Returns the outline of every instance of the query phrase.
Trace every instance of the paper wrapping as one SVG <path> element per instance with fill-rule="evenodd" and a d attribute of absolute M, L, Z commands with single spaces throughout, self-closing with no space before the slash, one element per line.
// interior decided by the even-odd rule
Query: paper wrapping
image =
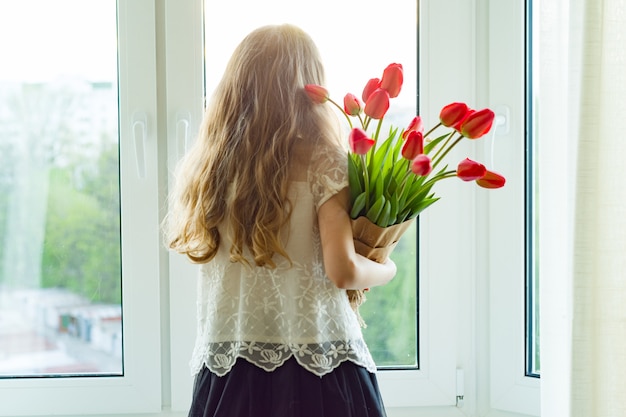
<path fill-rule="evenodd" d="M 383 228 L 373 223 L 366 217 L 362 216 L 352 220 L 353 237 L 356 251 L 360 254 L 380 263 L 384 262 L 389 256 L 402 236 L 414 221 L 413 219 L 397 224 Z"/>

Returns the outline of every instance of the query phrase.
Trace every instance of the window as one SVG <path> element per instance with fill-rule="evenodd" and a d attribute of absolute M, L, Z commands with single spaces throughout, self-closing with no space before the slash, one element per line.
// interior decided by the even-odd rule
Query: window
<path fill-rule="evenodd" d="M 515 216 L 496 219 L 494 226 L 483 214 L 500 210 L 499 204 L 503 201 L 515 204 L 509 197 L 519 191 L 514 185 L 503 200 L 482 196 L 476 207 L 467 204 L 478 193 L 458 184 L 449 184 L 441 192 L 449 197 L 436 208 L 421 215 L 419 239 L 427 244 L 420 246 L 419 281 L 419 368 L 417 372 L 381 371 L 380 376 L 383 393 L 390 406 L 454 404 L 458 393 L 456 382 L 457 368 L 482 374 L 492 369 L 497 380 L 499 370 L 518 366 L 516 359 L 505 358 L 507 366 L 503 368 L 485 356 L 476 362 L 472 355 L 480 356 L 471 345 L 459 346 L 460 340 L 471 340 L 476 333 L 487 337 L 476 342 L 477 350 L 486 351 L 492 342 L 497 352 L 512 352 L 508 347 L 500 348 L 500 337 L 504 335 L 505 346 L 511 324 L 518 325 L 523 340 L 523 292 L 508 290 L 517 281 L 523 289 L 523 262 L 519 256 L 523 251 L 523 217 Z M 499 6 L 482 4 L 478 12 L 472 4 L 454 1 L 436 2 L 417 2 L 417 25 L 420 34 L 419 45 L 420 75 L 419 108 L 426 120 L 435 120 L 442 105 L 458 100 L 498 107 L 498 111 L 505 115 L 519 109 L 523 100 L 515 88 L 523 63 L 519 55 L 513 60 L 488 60 L 487 49 L 492 48 L 496 57 L 505 44 L 474 28 L 492 25 L 493 33 L 504 33 L 506 41 L 520 35 L 521 9 L 500 10 Z M 495 245 L 482 247 L 480 243 L 497 236 L 496 242 L 507 241 L 507 256 L 519 257 L 504 271 L 499 270 L 502 254 Z M 291 13 L 292 4 L 281 4 L 271 9 L 277 21 L 300 19 L 300 13 Z M 222 69 L 218 64 L 226 59 L 209 53 L 207 71 L 207 93 L 211 90 L 211 67 L 216 66 L 215 79 L 219 78 Z M 494 83 L 482 79 L 477 82 L 471 69 L 474 64 L 479 71 L 488 67 L 495 74 L 509 74 L 505 80 L 494 76 Z M 332 68 L 333 61 L 342 62 L 342 48 L 335 48 L 339 56 L 324 56 L 329 76 L 336 76 L 342 72 Z M 325 35 L 335 26 L 328 21 L 334 16 L 354 16 L 355 10 L 344 13 L 328 13 L 329 7 L 324 9 Z M 329 88 L 331 92 L 359 91 L 362 82 L 352 89 L 347 82 L 334 83 L 331 77 Z M 501 222 L 519 230 L 511 236 L 515 244 L 509 245 L 507 239 L 500 239 Z M 207 6 L 206 13 L 215 20 L 209 25 L 209 30 L 230 14 L 214 12 Z M 225 51 L 230 50 L 253 25 L 243 28 Z M 397 37 L 398 44 L 408 48 L 415 38 Z M 508 128 L 521 140 L 520 125 L 513 125 L 510 118 Z M 375 53 L 385 53 L 373 46 L 361 56 L 370 58 Z M 504 14 L 506 20 L 488 19 L 491 11 Z M 478 155 L 489 157 L 488 152 L 478 145 L 472 150 Z M 517 183 L 515 160 L 507 174 Z M 482 297 L 494 302 L 492 308 L 482 310 Z M 392 21 L 399 18 L 398 8 L 390 6 L 384 10 L 392 10 Z M 260 14 L 245 2 L 244 8 L 253 16 Z M 490 97 L 485 91 L 499 89 L 502 95 Z M 514 349 L 523 362 L 523 343 Z M 487 274 L 501 277 L 492 287 Z M 314 30 L 297 21 L 319 42 Z M 495 161 L 501 166 L 508 165 L 504 157 Z M 459 71 L 458 62 L 465 63 L 466 71 Z M 210 37 L 206 42 L 207 51 L 212 51 Z M 494 398 L 499 398 L 496 387 L 502 386 L 494 383 Z M 513 152 L 498 146 L 498 152 Z M 501 292 L 506 295 L 501 301 L 496 295 Z M 371 296 L 364 309 L 373 305 Z M 493 327 L 488 326 L 490 318 L 495 318 Z M 514 49 L 510 54 L 521 53 L 522 49 Z M 347 48 L 354 48 L 355 42 L 349 42 Z M 459 204 L 464 204 L 462 213 L 457 208 Z M 517 297 L 509 304 L 507 297 Z M 340 66 L 352 68 L 349 62 Z M 475 26 L 466 24 L 469 18 Z M 364 78 L 371 76 L 367 69 Z M 500 402 L 493 400 L 496 409 Z M 508 313 L 501 316 L 500 309 Z"/>
<path fill-rule="evenodd" d="M 533 242 L 535 230 L 532 225 L 536 220 L 533 210 L 534 194 L 529 192 L 535 184 L 527 182 L 532 176 L 532 142 L 526 142 L 532 133 L 528 129 L 532 115 L 527 111 L 533 103 L 526 100 L 531 73 L 526 48 L 528 44 L 531 19 L 526 1 L 519 0 L 505 5 L 499 2 L 489 2 L 489 28 L 488 56 L 498 58 L 489 60 L 488 73 L 489 99 L 502 119 L 502 124 L 496 129 L 494 139 L 483 151 L 495 164 L 495 169 L 506 170 L 507 182 L 504 192 L 492 195 L 488 201 L 489 218 L 488 253 L 490 258 L 486 268 L 489 277 L 490 323 L 490 379 L 491 383 L 490 400 L 491 408 L 530 415 L 539 415 L 539 378 L 529 377 L 529 355 L 535 357 L 537 350 L 536 328 L 534 324 L 537 318 L 535 281 L 527 281 L 527 277 L 535 277 L 533 259 L 524 255 L 533 256 L 534 246 Z"/>
<path fill-rule="evenodd" d="M 0 415 L 72 415 L 95 409 L 100 413 L 161 409 L 159 305 L 159 269 L 158 198 L 155 129 L 154 7 L 149 1 L 97 0 L 86 2 L 76 0 L 0 2 L 1 54 L 12 64 L 0 67 L 0 145 L 2 149 L 0 208 L 0 263 Z"/>
<path fill-rule="evenodd" d="M 299 13 L 301 5 L 294 1 L 276 0 L 261 3 L 242 0 L 216 6 L 212 1 L 204 1 L 205 12 L 206 92 L 209 96 L 221 77 L 226 63 L 238 43 L 252 30 L 266 24 L 290 22 L 303 28 L 319 47 L 325 67 L 330 95 L 336 102 L 341 103 L 345 94 L 351 92 L 359 97 L 369 78 L 380 77 L 386 65 L 395 62 L 403 64 L 405 80 L 401 94 L 392 101 L 389 113 L 385 119 L 402 128 L 416 115 L 417 93 L 417 59 L 416 4 L 399 1 L 386 2 L 386 8 L 380 8 L 378 1 L 361 1 L 357 7 L 352 3 L 338 3 L 330 0 L 319 2 L 305 13 Z M 416 227 L 412 226 L 392 255 L 399 266 L 399 274 L 388 286 L 372 288 L 367 297 L 368 301 L 360 308 L 367 325 L 364 335 L 376 362 L 381 367 L 417 368 L 417 272 Z M 345 32 L 346 19 L 352 22 L 366 21 L 374 9 L 382 25 L 376 30 L 385 32 L 384 40 L 376 32 L 361 31 L 356 37 Z M 246 9 L 245 17 L 236 11 Z M 237 25 L 229 16 L 236 16 Z M 227 40 L 223 36 L 227 31 L 230 35 Z M 347 47 L 338 48 L 338 42 Z"/>
<path fill-rule="evenodd" d="M 379 72 L 389 62 L 402 61 L 407 71 L 419 60 L 419 72 L 406 78 L 416 83 L 403 92 L 415 91 L 419 77 L 419 94 L 406 100 L 431 124 L 444 104 L 461 100 L 494 108 L 506 123 L 487 139 L 462 150 L 458 157 L 475 156 L 507 175 L 507 186 L 499 192 L 486 195 L 459 182 L 445 184 L 438 207 L 423 214 L 416 232 L 420 245 L 407 234 L 403 239 L 421 258 L 414 268 L 401 262 L 417 288 L 388 289 L 393 293 L 420 293 L 418 304 L 401 307 L 402 317 L 389 319 L 420 332 L 403 339 L 420 348 L 414 353 L 383 345 L 376 359 L 381 363 L 390 354 L 393 369 L 380 369 L 378 376 L 390 417 L 431 415 L 454 416 L 459 414 L 510 416 L 511 412 L 538 415 L 538 378 L 526 378 L 524 308 L 524 167 L 523 163 L 524 97 L 524 2 L 446 0 L 360 4 L 339 13 L 342 4 L 312 7 L 321 10 L 326 32 L 320 35 L 305 24 L 302 2 L 293 1 L 271 7 L 276 22 L 289 21 L 300 24 L 318 40 L 335 31 L 330 48 L 321 46 L 333 96 L 362 89 L 363 80 Z M 188 364 L 195 335 L 195 267 L 179 255 L 169 254 L 162 248 L 158 225 L 164 212 L 169 173 L 197 132 L 203 112 L 204 94 L 211 90 L 211 79 L 219 78 L 225 58 L 211 53 L 211 38 L 206 41 L 208 63 L 205 77 L 204 12 L 215 6 L 204 0 L 155 1 L 151 0 L 94 0 L 85 5 L 79 0 L 28 0 L 30 14 L 43 15 L 46 4 L 78 24 L 98 7 L 117 11 L 117 87 L 117 138 L 119 148 L 121 289 L 123 374 L 109 371 L 103 376 L 77 374 L 61 378 L 0 378 L 0 416 L 52 414 L 126 416 L 136 413 L 165 417 L 185 416 L 192 385 Z M 236 19 L 218 36 L 227 53 L 255 23 L 246 23 L 256 12 L 257 2 L 250 1 L 234 13 L 227 13 L 228 4 L 215 10 L 210 20 Z M 384 13 L 391 22 L 407 21 L 406 34 L 394 38 L 395 45 L 366 45 L 344 39 L 346 27 L 355 28 L 356 37 L 364 39 Z M 364 46 L 358 67 L 380 55 L 380 62 L 349 80 L 333 79 L 356 63 L 339 61 L 351 56 L 357 46 Z M 7 125 L 0 122 L 0 188 L 10 186 L 5 170 Z M 26 2 L 0 0 L 0 21 L 17 18 L 11 9 Z M 22 38 L 10 34 L 0 47 L 23 51 Z M 377 301 L 387 299 L 387 295 L 372 293 L 364 307 L 376 315 Z M 97 27 L 92 21 L 85 30 L 72 34 L 88 40 Z M 414 52 L 417 41 L 418 52 L 411 60 L 384 54 Z M 6 328 L 4 310 L 0 314 L 0 338 Z M 0 213 L 6 213 L 7 200 L 0 198 Z M 54 68 L 56 57 L 45 60 L 46 68 Z M 86 64 L 86 52 L 80 51 L 80 65 Z M 399 284 L 411 281 L 403 276 L 395 279 Z M 0 305 L 4 308 L 8 298 L 1 296 Z M 8 116 L 2 103 L 0 118 Z M 366 332 L 376 331 L 372 321 Z M 1 220 L 0 237 L 6 233 Z M 47 36 L 34 28 L 30 33 Z M 387 31 L 380 39 L 392 39 Z M 368 16 L 356 17 L 362 9 Z"/>
<path fill-rule="evenodd" d="M 360 92 L 364 81 L 381 72 L 389 62 L 404 61 L 392 54 L 415 53 L 417 10 L 417 3 L 386 6 L 386 11 L 369 2 L 340 13 L 342 5 L 333 5 L 334 13 L 329 12 L 330 8 L 315 7 L 324 13 L 317 19 L 325 21 L 323 33 L 304 17 L 297 2 L 276 3 L 276 7 L 263 6 L 263 10 L 272 10 L 272 17 L 257 24 L 254 20 L 260 6 L 255 2 L 238 3 L 247 13 L 227 13 L 228 5 L 212 8 L 211 4 L 196 0 L 165 6 L 167 34 L 166 42 L 168 138 L 168 162 L 171 172 L 187 143 L 193 139 L 202 118 L 205 90 L 208 95 L 221 75 L 228 55 L 245 34 L 255 27 L 263 24 L 289 22 L 298 24 L 311 34 L 319 45 L 326 66 L 329 91 L 340 98 L 348 91 Z M 401 352 L 403 364 L 411 369 L 380 370 L 379 379 L 388 407 L 424 405 L 453 405 L 455 401 L 456 361 L 456 333 L 443 330 L 454 328 L 458 299 L 451 297 L 432 297 L 432 294 L 444 294 L 460 272 L 450 272 L 461 265 L 445 261 L 427 261 L 435 253 L 428 247 L 420 251 L 419 276 L 434 277 L 419 281 L 419 288 L 409 290 L 412 298 L 416 292 L 427 295 L 419 300 L 419 316 L 415 317 L 417 306 L 406 306 L 398 310 L 402 314 L 396 320 L 411 330 L 419 326 L 420 341 L 418 370 L 417 359 L 410 350 Z M 191 387 L 187 363 L 195 335 L 195 313 L 193 305 L 187 301 L 195 294 L 196 268 L 180 256 L 173 254 L 169 258 L 170 319 L 177 324 L 170 329 L 172 358 L 169 364 L 171 370 L 172 408 L 184 410 L 188 404 Z M 372 12 L 389 14 L 388 20 L 398 22 L 407 19 L 409 28 L 394 29 L 407 34 L 396 37 L 397 47 L 343 39 L 347 22 L 359 28 L 372 17 Z M 381 63 L 363 71 L 364 76 L 339 79 L 347 67 L 360 67 L 379 54 Z M 420 240 L 430 241 L 433 234 L 432 221 L 426 216 L 420 222 Z M 416 91 L 417 74 L 406 75 L 404 91 Z M 203 43 L 205 29 L 210 32 L 224 23 L 227 27 Z M 339 41 L 349 50 L 358 51 L 359 63 L 353 63 L 353 53 L 343 53 L 337 46 Z M 416 341 L 409 331 L 409 337 L 394 335 L 415 346 Z M 375 306 L 375 295 L 371 295 L 364 307 Z M 407 62 L 404 66 L 408 74 L 418 68 Z M 416 106 L 417 97 L 406 97 L 409 106 Z M 211 24 L 207 24 L 198 18 L 206 13 Z M 417 244 L 408 234 L 403 239 L 408 243 Z M 371 14 L 358 19 L 359 9 Z M 415 280 L 410 264 L 405 272 Z M 358 37 L 364 36 L 365 29 L 358 29 Z M 206 77 L 201 64 L 206 59 Z M 217 50 L 215 39 L 224 47 Z M 408 10 L 405 16 L 396 10 Z M 397 283 L 409 280 L 398 277 Z M 444 250 L 438 254 L 446 258 Z M 367 331 L 373 331 L 371 322 Z M 225 38 L 224 33 L 234 34 Z"/>
<path fill-rule="evenodd" d="M 540 283 L 539 274 L 539 223 L 537 206 L 538 202 L 539 175 L 536 168 L 537 152 L 535 143 L 537 139 L 536 131 L 537 119 L 535 113 L 535 107 L 539 99 L 538 83 L 534 81 L 533 73 L 538 73 L 539 57 L 535 49 L 535 39 L 538 39 L 537 25 L 533 25 L 533 0 L 526 0 L 525 15 L 526 75 L 526 105 L 525 109 L 526 117 L 526 174 L 525 178 L 526 186 L 525 200 L 526 218 L 526 339 L 526 376 L 539 377 L 540 373 L 540 367 L 539 287 Z"/>
<path fill-rule="evenodd" d="M 0 67 L 0 145 L 2 149 L 0 207 L 0 304 L 3 319 L 0 337 L 0 377 L 34 377 L 80 375 L 123 375 L 120 236 L 120 211 L 116 28 L 116 3 L 99 1 L 87 7 L 64 2 L 27 2 L 2 3 L 1 38 L 17 40 L 3 43 L 2 56 L 14 65 Z M 74 5 L 80 19 L 60 11 Z M 49 34 L 45 38 L 33 30 L 35 26 Z M 33 54 L 24 54 L 24 50 L 41 51 Z M 40 13 L 32 14 L 33 7 L 37 7 Z"/>
<path fill-rule="evenodd" d="M 474 191 L 460 183 L 449 183 L 442 191 L 446 197 L 437 208 L 421 215 L 419 233 L 419 283 L 419 370 L 383 369 L 378 373 L 382 391 L 391 416 L 398 407 L 433 406 L 453 406 L 464 387 L 457 383 L 457 375 L 468 374 L 465 379 L 465 407 L 476 407 L 476 400 L 469 393 L 476 389 L 471 374 L 489 379 L 492 366 L 489 352 L 492 329 L 488 324 L 492 313 L 489 279 L 491 259 L 499 259 L 500 254 L 491 255 L 489 246 L 481 246 L 490 236 L 488 230 L 495 234 L 500 222 L 490 230 L 488 220 L 483 217 L 488 200 L 481 198 L 479 207 L 474 207 Z M 333 40 L 332 57 L 327 56 L 320 41 L 335 30 L 343 34 L 346 22 L 354 23 L 360 35 L 366 31 L 367 23 L 355 16 L 356 9 L 343 14 L 329 11 L 336 8 L 322 8 L 325 33 L 319 36 L 306 24 L 296 2 L 271 6 L 273 19 L 247 25 L 259 13 L 254 2 L 237 4 L 246 11 L 245 17 L 206 5 L 204 12 L 211 23 L 207 26 L 196 17 L 203 12 L 198 0 L 175 7 L 166 5 L 168 34 L 179 34 L 167 39 L 167 78 L 169 149 L 180 149 L 180 144 L 191 140 L 202 117 L 203 94 L 210 91 L 222 72 L 227 55 L 249 30 L 261 24 L 288 21 L 302 25 L 320 45 L 329 78 L 329 90 L 333 96 L 362 89 L 362 80 L 354 77 L 355 87 L 348 82 L 331 79 L 342 73 L 341 67 L 352 67 L 352 62 L 342 63 L 342 49 L 352 50 L 358 42 Z M 472 2 L 451 1 L 416 1 L 416 20 L 419 31 L 419 111 L 427 121 L 436 120 L 440 107 L 453 101 L 464 100 L 478 104 L 492 102 L 484 92 L 488 90 L 486 83 L 477 84 L 473 65 L 481 69 L 489 64 L 484 47 L 490 42 L 483 33 L 475 34 L 475 28 L 487 26 L 488 18 L 483 7 L 478 14 Z M 194 335 L 194 310 L 188 301 L 193 295 L 195 269 L 178 255 L 169 257 L 171 318 L 177 325 L 171 329 L 171 345 L 181 356 L 172 355 L 172 403 L 174 409 L 185 409 L 191 387 L 186 366 Z M 493 98 L 495 103 L 521 103 L 521 97 L 504 90 L 502 96 Z M 365 61 L 392 48 L 372 46 L 360 54 Z M 523 309 L 502 321 L 504 325 L 519 324 L 523 336 Z M 416 37 L 416 33 L 396 39 L 401 48 L 410 48 Z M 385 59 L 372 70 L 364 70 L 364 80 L 380 71 L 379 67 L 397 59 Z M 408 7 L 404 4 L 397 7 L 389 6 L 392 21 L 403 18 L 397 10 Z M 509 36 L 515 36 L 516 25 L 497 27 Z M 206 45 L 198 45 L 198 35 L 203 33 L 203 26 L 207 31 Z M 415 315 L 418 306 L 401 310 L 408 318 Z M 170 151 L 168 158 L 171 169 L 179 158 Z M 219 52 L 211 42 L 218 38 L 225 52 Z M 175 126 L 189 126 L 189 137 L 182 133 Z M 215 35 L 210 32 L 222 24 L 228 27 Z M 516 305 L 504 303 L 496 306 L 507 311 Z M 520 18 L 520 14 L 506 14 L 509 20 Z M 205 76 L 199 63 L 207 59 Z M 374 306 L 372 294 L 364 307 Z M 478 145 L 469 151 L 479 153 L 484 150 Z M 523 283 L 523 262 L 518 279 Z M 494 72 L 507 71 L 494 64 Z M 518 293 L 520 307 L 523 300 L 523 291 Z M 237 15 L 237 24 L 227 19 Z M 183 72 L 188 76 L 176 76 L 176 70 Z M 340 23 L 334 25 L 332 19 L 340 19 Z M 489 402 L 489 396 L 478 400 Z M 511 86 L 511 76 L 505 84 Z M 508 347 L 498 351 L 509 352 Z M 234 34 L 225 38 L 224 33 Z M 516 175 L 513 167 L 511 178 Z"/>

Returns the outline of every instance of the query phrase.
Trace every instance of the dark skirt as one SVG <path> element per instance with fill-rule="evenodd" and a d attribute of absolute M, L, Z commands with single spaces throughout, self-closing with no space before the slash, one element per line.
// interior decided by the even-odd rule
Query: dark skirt
<path fill-rule="evenodd" d="M 222 377 L 217 376 L 204 367 L 195 380 L 192 405 L 188 417 L 386 417 L 376 377 L 365 369 L 349 361 L 344 362 L 332 372 L 321 377 L 315 375 L 305 369 L 292 357 L 284 364 L 272 372 L 268 372 L 240 358 L 229 373 Z"/>

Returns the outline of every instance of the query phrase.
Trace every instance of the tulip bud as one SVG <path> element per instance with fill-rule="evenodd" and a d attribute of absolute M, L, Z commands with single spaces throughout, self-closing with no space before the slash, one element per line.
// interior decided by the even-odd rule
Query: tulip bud
<path fill-rule="evenodd" d="M 486 171 L 486 167 L 482 164 L 472 160 L 468 158 L 460 162 L 457 168 L 457 175 L 461 180 L 466 181 L 473 181 L 481 178 L 485 175 Z"/>
<path fill-rule="evenodd" d="M 476 180 L 476 183 L 480 186 L 484 188 L 489 188 L 491 189 L 496 188 L 500 188 L 504 186 L 506 181 L 503 176 L 492 171 L 487 170 L 484 176 Z"/>
<path fill-rule="evenodd" d="M 414 158 L 411 164 L 411 169 L 413 173 L 419 176 L 425 176 L 429 174 L 432 170 L 431 160 L 429 156 L 425 154 L 420 154 Z"/>
<path fill-rule="evenodd" d="M 385 68 L 382 78 L 381 82 L 380 87 L 388 91 L 390 98 L 394 98 L 398 96 L 400 92 L 403 82 L 403 68 L 401 64 L 392 63 Z"/>
<path fill-rule="evenodd" d="M 468 106 L 464 103 L 454 102 L 443 107 L 440 113 L 440 120 L 443 125 L 447 127 L 453 126 L 462 121 L 467 114 L 469 110 Z"/>
<path fill-rule="evenodd" d="M 423 122 L 420 116 L 415 116 L 410 123 L 406 129 L 402 134 L 402 139 L 406 139 L 409 134 L 413 131 L 417 131 L 421 133 L 423 133 L 424 128 L 423 123 Z"/>
<path fill-rule="evenodd" d="M 344 110 L 348 115 L 355 116 L 361 113 L 362 109 L 362 105 L 358 98 L 354 95 L 348 92 L 344 98 Z"/>
<path fill-rule="evenodd" d="M 412 130 L 408 136 L 402 148 L 401 153 L 405 159 L 412 160 L 418 156 L 418 155 L 423 153 L 423 133 L 418 131 Z"/>
<path fill-rule="evenodd" d="M 354 127 L 351 131 L 349 135 L 349 145 L 351 150 L 354 154 L 358 154 L 362 155 L 367 153 L 371 148 L 374 145 L 375 141 L 367 136 L 367 133 L 362 129 L 358 127 Z"/>
<path fill-rule="evenodd" d="M 365 114 L 373 119 L 382 119 L 389 108 L 390 102 L 389 93 L 385 90 L 381 88 L 377 88 L 369 97 L 365 105 L 365 109 L 364 110 Z"/>
<path fill-rule="evenodd" d="M 493 111 L 489 109 L 482 109 L 484 110 L 477 111 L 468 116 L 460 125 L 460 131 L 463 136 L 472 139 L 480 138 L 490 130 L 495 117 L 495 115 Z"/>
<path fill-rule="evenodd" d="M 380 88 L 380 79 L 376 78 L 371 78 L 367 83 L 362 93 L 362 98 L 363 102 L 367 102 L 369 97 L 373 92 L 379 88 Z"/>
<path fill-rule="evenodd" d="M 313 102 L 320 104 L 326 102 L 329 98 L 328 90 L 321 86 L 314 84 L 307 84 L 303 87 L 306 93 Z"/>

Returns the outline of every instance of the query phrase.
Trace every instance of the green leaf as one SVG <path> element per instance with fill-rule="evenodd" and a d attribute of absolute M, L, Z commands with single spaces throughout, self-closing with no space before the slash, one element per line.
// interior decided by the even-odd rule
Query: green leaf
<path fill-rule="evenodd" d="M 390 144 L 389 140 L 385 140 L 377 150 L 368 162 L 368 171 L 370 175 L 372 182 L 375 182 L 380 175 L 384 172 L 385 165 L 390 166 L 393 162 L 386 159 L 389 153 L 389 148 Z"/>
<path fill-rule="evenodd" d="M 358 195 L 364 191 L 364 183 L 363 172 L 360 166 L 361 162 L 360 158 L 356 158 L 351 153 L 348 157 L 348 165 L 349 185 L 351 197 L 351 201 L 354 201 Z"/>
<path fill-rule="evenodd" d="M 389 147 L 385 155 L 384 162 L 381 167 L 381 174 L 384 178 L 384 186 L 386 190 L 391 186 L 395 176 L 396 176 L 396 168 L 398 164 L 403 165 L 403 160 L 398 160 L 398 154 L 397 150 L 401 148 L 401 141 L 398 135 L 397 136 L 398 128 L 394 129 L 390 129 L 390 135 L 387 140 Z M 396 184 L 401 181 L 396 180 Z"/>
<path fill-rule="evenodd" d="M 370 195 L 371 197 L 378 196 L 382 196 L 384 193 L 384 189 L 385 189 L 382 175 L 378 175 L 374 181 L 374 184 L 370 183 L 371 185 L 371 191 Z"/>
<path fill-rule="evenodd" d="M 383 208 L 376 223 L 380 226 L 382 227 L 386 227 L 390 225 L 391 204 L 389 200 L 386 200 Z"/>
<path fill-rule="evenodd" d="M 401 140 L 402 131 L 395 140 L 395 144 L 393 150 L 393 158 L 394 160 L 398 160 L 400 156 L 401 152 L 401 150 L 404 144 L 404 140 Z M 397 132 L 397 128 L 396 131 L 392 133 L 395 136 Z"/>
<path fill-rule="evenodd" d="M 377 157 L 381 159 L 378 160 L 380 161 L 384 159 L 387 162 L 393 163 L 393 148 L 397 141 L 396 135 L 397 129 L 391 128 L 390 129 L 388 136 L 383 142 L 383 146 L 377 151 Z"/>
<path fill-rule="evenodd" d="M 441 198 L 437 197 L 430 197 L 421 201 L 421 202 L 415 209 L 413 213 L 408 216 L 407 215 L 407 220 L 415 217 L 418 215 L 431 205 L 438 201 Z"/>
<path fill-rule="evenodd" d="M 363 210 L 364 210 L 366 201 L 367 193 L 363 192 L 357 196 L 353 201 L 354 201 L 353 205 L 351 209 L 350 216 L 353 219 L 355 219 L 361 215 Z"/>
<path fill-rule="evenodd" d="M 401 223 L 407 220 L 408 220 L 408 215 L 411 213 L 407 210 L 404 211 L 398 214 L 396 221 L 396 223 Z"/>
<path fill-rule="evenodd" d="M 410 175 L 406 177 L 406 178 L 403 191 L 401 194 L 398 194 L 398 203 L 399 207 L 403 207 L 406 200 L 409 195 L 416 177 L 415 175 Z"/>
<path fill-rule="evenodd" d="M 390 175 L 388 176 L 387 177 L 387 183 L 385 186 L 385 190 L 386 190 L 385 194 L 388 196 L 394 195 L 395 193 L 400 191 L 398 189 L 399 185 L 395 178 L 391 175 Z"/>
<path fill-rule="evenodd" d="M 409 165 L 410 161 L 404 158 L 401 158 L 395 163 L 393 167 L 393 171 L 392 175 L 396 178 L 397 182 L 400 183 L 408 171 L 409 169 Z"/>
<path fill-rule="evenodd" d="M 455 131 L 451 131 L 453 132 L 447 133 L 430 141 L 424 145 L 424 152 L 425 154 L 429 154 L 440 142 L 454 134 Z"/>
<path fill-rule="evenodd" d="M 413 212 L 417 211 L 420 205 L 427 197 L 431 187 L 427 185 L 427 187 L 418 188 L 415 192 L 409 195 L 404 205 L 400 209 L 401 211 L 408 210 Z"/>
<path fill-rule="evenodd" d="M 396 223 L 399 208 L 398 195 L 394 193 L 393 192 L 388 200 L 388 201 L 390 205 L 390 210 L 388 222 L 388 226 Z"/>
<path fill-rule="evenodd" d="M 366 214 L 366 217 L 371 221 L 376 224 L 378 224 L 378 219 L 384 207 L 385 203 L 385 198 L 382 194 L 379 197 L 370 208 Z"/>

